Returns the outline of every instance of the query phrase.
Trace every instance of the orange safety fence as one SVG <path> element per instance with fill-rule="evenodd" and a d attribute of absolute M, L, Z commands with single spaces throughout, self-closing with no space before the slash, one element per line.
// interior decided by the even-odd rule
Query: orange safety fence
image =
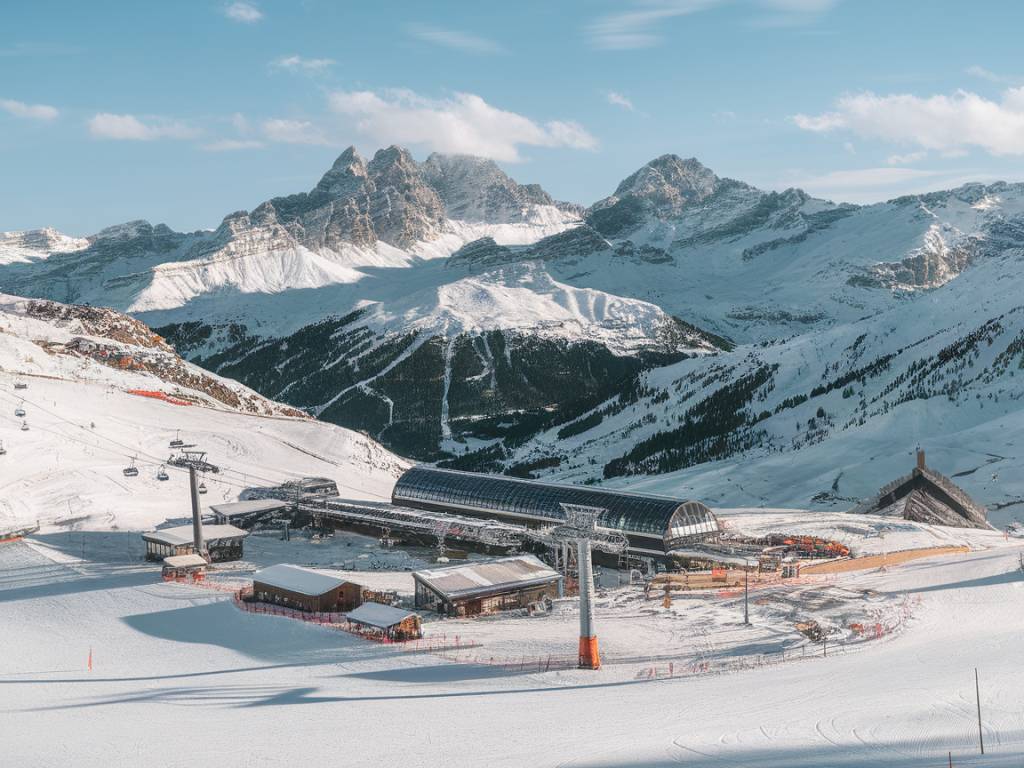
<path fill-rule="evenodd" d="M 144 397 L 162 400 L 171 404 L 185 406 L 189 406 L 193 403 L 170 396 L 163 392 L 159 391 L 135 389 L 130 389 L 127 393 L 139 396 Z"/>

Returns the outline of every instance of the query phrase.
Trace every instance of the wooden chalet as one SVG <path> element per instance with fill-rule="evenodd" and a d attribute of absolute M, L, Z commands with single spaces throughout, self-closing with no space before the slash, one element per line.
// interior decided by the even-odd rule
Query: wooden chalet
<path fill-rule="evenodd" d="M 926 465 L 924 450 L 917 450 L 917 464 L 910 474 L 901 477 L 882 487 L 878 494 L 853 509 L 852 513 L 897 516 L 910 521 L 955 527 L 987 529 L 991 527 L 987 520 L 987 511 L 985 507 L 977 503 L 950 479 Z"/>
<path fill-rule="evenodd" d="M 362 602 L 363 586 L 328 573 L 288 564 L 278 564 L 258 571 L 253 578 L 253 598 L 258 601 L 311 612 L 346 612 L 358 607 Z"/>
<path fill-rule="evenodd" d="M 401 641 L 422 638 L 421 617 L 416 613 L 395 607 L 373 602 L 366 602 L 354 610 L 347 613 L 345 617 L 353 631 L 383 639 Z"/>

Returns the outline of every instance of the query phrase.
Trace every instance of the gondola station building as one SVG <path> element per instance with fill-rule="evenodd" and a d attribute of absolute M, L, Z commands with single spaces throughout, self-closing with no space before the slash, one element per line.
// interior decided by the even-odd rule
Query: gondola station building
<path fill-rule="evenodd" d="M 454 616 L 471 616 L 525 608 L 538 601 L 559 596 L 561 575 L 532 555 L 518 555 L 493 560 L 418 571 L 413 573 L 416 607 Z"/>
<path fill-rule="evenodd" d="M 146 559 L 152 561 L 160 561 L 167 557 L 182 555 L 195 554 L 194 533 L 192 524 L 143 533 L 142 538 L 146 547 Z M 203 525 L 203 533 L 206 547 L 211 562 L 221 562 L 239 560 L 243 557 L 243 541 L 248 536 L 248 532 L 231 525 Z"/>

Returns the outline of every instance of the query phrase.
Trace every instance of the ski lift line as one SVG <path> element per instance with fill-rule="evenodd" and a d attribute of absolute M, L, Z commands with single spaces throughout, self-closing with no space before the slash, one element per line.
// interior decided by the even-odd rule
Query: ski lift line
<path fill-rule="evenodd" d="M 155 464 L 165 464 L 164 459 L 148 452 L 119 442 L 90 428 L 83 424 L 79 424 L 48 409 L 26 398 L 19 398 L 48 415 L 64 423 L 82 430 L 129 452 L 125 454 L 120 454 L 123 458 L 130 459 L 136 456 L 142 456 L 149 459 Z M 220 482 L 226 485 L 244 490 L 251 486 L 245 481 L 250 478 L 272 485 L 280 485 L 281 481 L 277 479 L 270 479 L 251 472 L 222 467 L 221 474 L 230 474 L 242 477 L 242 483 L 233 483 L 221 478 Z M 339 487 L 373 496 L 390 502 L 390 497 L 366 489 L 358 488 L 342 483 L 336 483 Z M 76 439 L 69 436 L 44 428 L 38 428 L 66 439 Z M 282 474 L 292 475 L 297 480 L 306 476 L 301 473 L 287 471 Z M 75 441 L 93 448 L 99 447 L 81 440 Z M 172 466 L 173 469 L 187 473 L 187 469 Z M 6 399 L 5 393 L 0 392 L 0 398 Z M 115 453 L 109 449 L 106 449 L 109 453 Z"/>
<path fill-rule="evenodd" d="M 124 449 L 142 453 L 155 461 L 163 462 L 163 459 L 157 459 L 155 455 L 139 451 L 104 435 L 97 433 L 93 430 L 89 430 L 85 425 L 79 424 L 53 412 L 41 405 L 25 398 L 17 398 L 27 403 L 58 420 L 80 429 L 88 431 Z M 278 485 L 282 482 L 277 479 L 270 479 L 251 472 L 242 472 L 234 469 L 235 474 L 254 478 L 270 485 Z M 307 476 L 303 473 L 286 470 L 282 470 L 283 475 L 289 476 L 293 479 L 301 479 Z M 349 486 L 343 486 L 351 490 L 367 493 L 389 501 L 391 498 Z M 232 470 L 223 467 L 221 472 L 231 472 Z M 0 392 L 0 397 L 5 397 L 5 393 Z"/>
<path fill-rule="evenodd" d="M 52 434 L 62 439 L 77 443 L 91 449 L 101 451 L 120 459 L 136 459 L 140 455 L 153 459 L 152 466 L 163 464 L 162 460 L 154 458 L 151 454 L 141 451 L 134 451 L 127 453 L 80 439 L 74 436 L 45 427 L 35 427 L 39 431 Z M 241 483 L 220 479 L 221 484 L 240 490 L 246 490 L 249 486 Z M 113 443 L 121 448 L 128 449 L 128 447 L 102 435 L 95 434 L 100 438 Z M 176 471 L 187 475 L 187 468 L 171 467 Z M 142 462 L 143 466 L 150 466 L 147 462 Z M 77 426 L 72 421 L 72 426 Z"/>

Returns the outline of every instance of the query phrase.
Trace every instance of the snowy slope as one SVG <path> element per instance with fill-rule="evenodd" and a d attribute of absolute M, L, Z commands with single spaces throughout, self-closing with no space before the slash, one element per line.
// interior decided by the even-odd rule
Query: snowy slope
<path fill-rule="evenodd" d="M 189 514 L 187 473 L 169 466 L 170 480 L 158 481 L 157 471 L 170 455 L 169 442 L 177 437 L 200 446 L 223 472 L 203 478 L 210 490 L 203 502 L 234 501 L 245 487 L 271 484 L 302 476 L 331 476 L 348 496 L 384 499 L 405 463 L 366 437 L 332 425 L 312 420 L 288 407 L 267 400 L 239 384 L 208 373 L 181 360 L 139 322 L 109 311 L 36 302 L 0 296 L 0 439 L 7 452 L 0 457 L 0 530 L 39 520 L 45 524 L 91 530 L 115 528 L 142 529 Z M 140 475 L 126 478 L 121 470 L 134 459 Z M 169 401 L 135 394 L 130 391 L 167 394 Z M 16 408 L 25 410 L 24 418 L 15 416 Z M 125 359 L 133 360 L 135 367 L 125 368 Z"/>
<path fill-rule="evenodd" d="M 611 591 L 597 600 L 597 626 L 607 663 L 601 670 L 543 670 L 545 659 L 575 652 L 577 626 L 573 600 L 548 616 L 425 622 L 427 637 L 451 645 L 456 634 L 475 645 L 438 655 L 368 642 L 329 628 L 237 610 L 223 593 L 159 582 L 155 566 L 142 566 L 118 547 L 136 536 L 109 534 L 45 535 L 0 551 L 0 629 L 6 639 L 0 670 L 0 707 L 5 711 L 5 754 L 12 764 L 118 768 L 146 763 L 181 768 L 200 762 L 230 768 L 268 765 L 318 764 L 340 753 L 349 765 L 387 765 L 399 749 L 404 764 L 417 768 L 443 765 L 534 766 L 671 766 L 758 768 L 929 768 L 952 760 L 956 766 L 1019 767 L 1024 751 L 1020 722 L 1024 685 L 1018 650 L 1024 617 L 1018 606 L 1024 586 L 1016 549 L 993 549 L 791 587 L 751 591 L 751 627 L 742 625 L 741 596 L 676 597 L 670 610 L 642 598 L 637 587 Z M 901 607 L 898 633 L 845 650 L 836 643 L 793 642 L 785 663 L 762 664 L 796 635 L 791 619 L 843 608 L 851 618 L 888 620 L 893 605 Z M 309 737 L 310 717 L 346 724 L 343 743 Z M 974 668 L 978 668 L 985 756 L 978 755 Z M 747 670 L 693 675 L 696 664 L 723 665 L 748 660 Z M 293 540 L 293 561 L 316 549 Z M 511 657 L 516 664 L 499 668 L 488 661 Z M 224 738 L 244 732 L 243 744 Z"/>
<path fill-rule="evenodd" d="M 687 360 L 645 375 L 646 392 L 631 402 L 611 401 L 594 410 L 593 425 L 565 439 L 552 429 L 518 451 L 517 459 L 555 454 L 565 457 L 555 476 L 578 481 L 595 477 L 625 477 L 638 488 L 689 495 L 726 506 L 757 504 L 846 509 L 910 469 L 917 444 L 926 449 L 929 462 L 990 508 L 991 520 L 1003 524 L 1024 515 L 1023 455 L 1018 448 L 1024 439 L 1024 378 L 1019 376 L 1024 348 L 1024 310 L 1017 287 L 1021 256 L 1010 253 L 982 262 L 942 287 L 872 317 L 771 344 L 742 346 L 707 361 Z M 642 479 L 630 475 L 660 472 Z"/>

